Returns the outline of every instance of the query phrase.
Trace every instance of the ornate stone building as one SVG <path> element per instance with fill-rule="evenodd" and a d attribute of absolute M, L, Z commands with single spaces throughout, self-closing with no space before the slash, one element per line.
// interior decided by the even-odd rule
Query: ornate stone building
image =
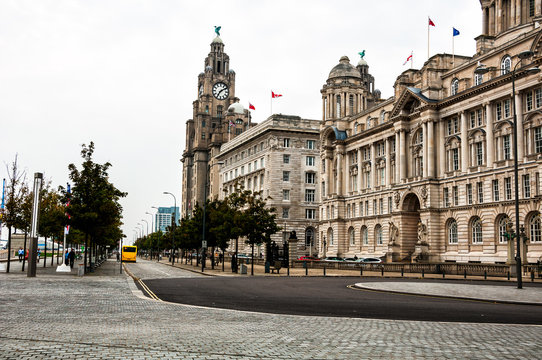
<path fill-rule="evenodd" d="M 197 84 L 197 98 L 193 103 L 193 118 L 188 120 L 186 124 L 186 147 L 182 155 L 183 171 L 181 217 L 190 214 L 196 203 L 202 204 L 208 184 L 210 170 L 216 171 L 215 167 L 210 167 L 210 159 L 218 153 L 221 145 L 229 140 L 240 134 L 251 126 L 249 111 L 244 109 L 242 105 L 238 103 L 239 99 L 235 97 L 235 73 L 230 67 L 230 58 L 224 51 L 224 43 L 218 35 L 211 43 L 211 50 L 204 62 L 204 72 L 199 74 Z"/>
<path fill-rule="evenodd" d="M 297 248 L 297 255 L 316 255 L 318 251 L 317 229 L 318 223 L 318 213 L 319 135 L 320 121 L 304 119 L 297 116 L 290 116 L 279 114 L 271 117 L 239 136 L 221 146 L 220 153 L 213 159 L 219 166 L 219 186 L 217 194 L 221 199 L 241 187 L 253 191 L 261 191 L 269 206 L 277 209 L 277 224 L 282 228 L 282 232 L 273 235 L 272 239 L 280 248 L 289 237 L 291 231 L 296 231 L 298 239 Z M 241 239 L 238 243 L 240 253 L 250 254 L 250 249 Z M 236 244 L 232 244 L 229 250 L 234 251 Z"/>
<path fill-rule="evenodd" d="M 542 168 L 542 94 L 541 75 L 531 68 L 542 63 L 542 6 L 539 0 L 518 0 L 496 1 L 482 0 L 483 33 L 476 38 L 477 52 L 473 57 L 438 54 L 429 58 L 420 70 L 409 69 L 399 75 L 394 86 L 394 97 L 379 101 L 379 92 L 372 87 L 367 64 L 362 60 L 356 69 L 345 56 L 332 71 L 322 90 L 323 116 L 320 136 L 321 146 L 321 195 L 319 232 L 321 239 L 321 255 L 386 257 L 390 260 L 417 260 L 509 263 L 513 261 L 513 244 L 506 239 L 507 225 L 515 215 L 514 196 L 513 148 L 517 145 L 519 162 L 520 218 L 527 238 L 521 249 L 523 262 L 536 262 L 542 254 L 541 190 L 540 175 Z M 517 114 L 519 140 L 514 145 L 512 132 L 514 106 Z M 512 76 L 514 72 L 516 93 L 512 95 Z"/>

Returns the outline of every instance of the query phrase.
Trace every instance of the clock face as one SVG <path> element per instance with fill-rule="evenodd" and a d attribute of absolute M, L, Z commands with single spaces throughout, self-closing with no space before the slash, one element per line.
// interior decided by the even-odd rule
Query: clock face
<path fill-rule="evenodd" d="M 213 87 L 212 92 L 215 98 L 222 100 L 226 99 L 229 95 L 229 91 L 228 87 L 225 83 L 221 82 L 217 82 Z"/>

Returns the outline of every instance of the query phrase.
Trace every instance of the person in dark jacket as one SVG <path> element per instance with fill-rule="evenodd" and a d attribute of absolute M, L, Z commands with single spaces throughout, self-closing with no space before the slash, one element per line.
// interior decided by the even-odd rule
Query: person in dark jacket
<path fill-rule="evenodd" d="M 75 252 L 73 248 L 72 248 L 68 256 L 70 265 L 70 268 L 73 269 L 75 258 Z"/>

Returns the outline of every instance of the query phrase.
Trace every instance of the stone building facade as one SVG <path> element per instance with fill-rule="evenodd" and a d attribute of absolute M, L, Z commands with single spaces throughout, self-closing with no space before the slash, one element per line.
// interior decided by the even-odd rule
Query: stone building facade
<path fill-rule="evenodd" d="M 317 229 L 318 225 L 319 173 L 319 137 L 320 121 L 304 119 L 297 116 L 290 116 L 279 114 L 271 117 L 221 146 L 219 154 L 213 160 L 218 169 L 218 188 L 211 190 L 211 194 L 221 199 L 240 188 L 256 191 L 261 191 L 269 206 L 277 209 L 277 223 L 283 230 L 272 236 L 272 240 L 282 249 L 284 241 L 288 239 L 291 231 L 295 231 L 299 240 L 297 246 L 297 255 L 316 255 L 318 251 L 318 242 Z M 250 249 L 241 239 L 238 243 L 238 252 L 250 254 Z M 235 251 L 235 244 L 231 244 L 229 251 Z M 263 249 L 258 249 L 257 254 L 263 253 Z"/>
<path fill-rule="evenodd" d="M 520 218 L 526 237 L 521 250 L 523 262 L 536 262 L 542 255 L 541 191 L 540 176 L 542 169 L 542 76 L 531 68 L 542 63 L 542 1 L 526 0 L 498 1 L 482 0 L 483 33 L 476 38 L 477 52 L 473 57 L 438 54 L 429 58 L 420 70 L 408 69 L 398 76 L 394 86 L 394 96 L 386 100 L 379 100 L 379 92 L 368 86 L 362 68 L 369 69 L 365 62 L 354 68 L 344 56 L 332 71 L 322 90 L 323 115 L 320 135 L 321 147 L 321 192 L 319 232 L 322 255 L 386 257 L 389 261 L 416 260 L 504 263 L 513 263 L 513 243 L 505 236 L 514 218 L 514 148 L 517 144 L 519 166 Z M 518 140 L 514 145 L 512 132 L 514 106 L 517 114 Z M 516 92 L 512 92 L 513 72 Z"/>

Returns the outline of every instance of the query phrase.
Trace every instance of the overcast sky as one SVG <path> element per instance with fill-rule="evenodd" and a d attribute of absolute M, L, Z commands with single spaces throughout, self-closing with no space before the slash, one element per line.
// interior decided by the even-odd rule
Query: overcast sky
<path fill-rule="evenodd" d="M 475 38 L 482 31 L 480 1 L 472 0 L 292 1 L 270 1 L 236 0 L 224 1 L 112 0 L 94 1 L 0 0 L 0 168 L 0 178 L 7 178 L 6 166 L 18 154 L 20 167 L 32 178 L 35 172 L 43 172 L 55 187 L 68 182 L 68 163 L 80 164 L 81 143 L 96 142 L 95 162 L 111 162 L 110 176 L 113 183 L 129 195 L 121 201 L 124 208 L 124 232 L 128 240 L 133 240 L 134 230 L 142 218 L 151 223 L 151 206 L 174 206 L 172 197 L 161 193 L 168 191 L 177 195 L 177 205 L 181 200 L 182 171 L 180 160 L 185 141 L 185 121 L 192 117 L 192 102 L 197 98 L 197 75 L 204 70 L 204 59 L 209 52 L 215 25 L 222 25 L 221 36 L 230 59 L 230 68 L 236 71 L 236 94 L 246 108 L 250 102 L 257 108 L 252 113 L 254 121 L 260 122 L 270 115 L 270 90 L 281 93 L 284 97 L 274 100 L 272 112 L 321 119 L 320 90 L 333 66 L 346 54 L 355 66 L 359 60 L 358 52 L 365 50 L 369 69 L 383 98 L 392 97 L 395 78 L 410 65 L 402 65 L 413 50 L 415 68 L 420 68 L 427 59 L 427 17 L 431 17 L 436 26 L 431 28 L 431 53 L 452 52 L 452 26 L 462 33 L 455 38 L 455 54 L 470 55 L 475 53 Z M 8 238 L 5 228 L 1 239 Z"/>

